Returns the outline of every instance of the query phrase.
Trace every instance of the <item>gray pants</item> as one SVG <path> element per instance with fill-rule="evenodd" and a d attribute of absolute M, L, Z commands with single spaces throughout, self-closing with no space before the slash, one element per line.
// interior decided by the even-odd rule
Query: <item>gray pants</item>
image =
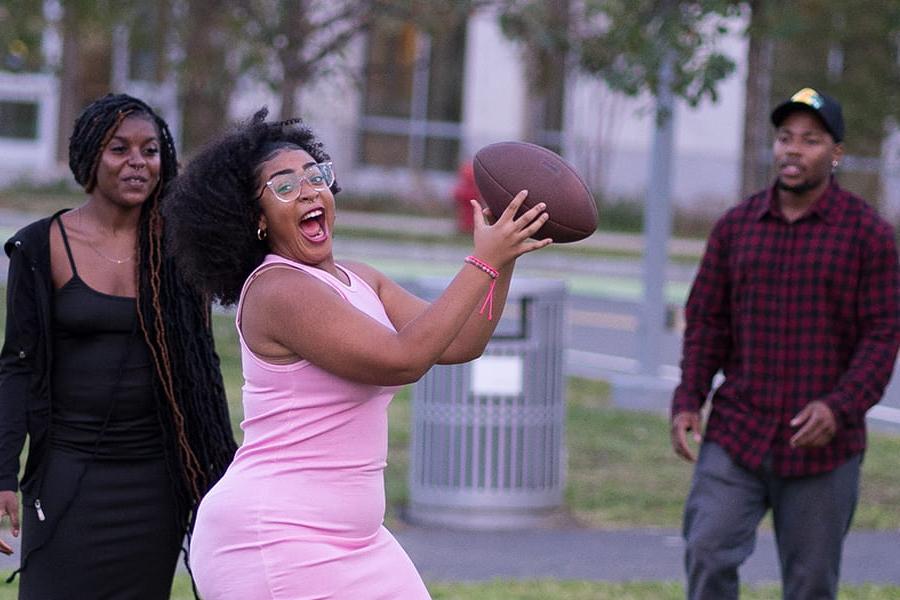
<path fill-rule="evenodd" d="M 738 568 L 754 551 L 758 524 L 771 507 L 783 582 L 783 599 L 788 600 L 833 600 L 837 593 L 843 540 L 849 528 L 857 501 L 861 455 L 855 456 L 832 472 L 803 478 L 783 478 L 776 476 L 766 467 L 755 473 L 736 464 L 719 445 L 707 442 L 702 445 L 685 508 L 683 532 L 686 544 L 685 561 L 689 600 L 726 600 L 739 598 Z"/>

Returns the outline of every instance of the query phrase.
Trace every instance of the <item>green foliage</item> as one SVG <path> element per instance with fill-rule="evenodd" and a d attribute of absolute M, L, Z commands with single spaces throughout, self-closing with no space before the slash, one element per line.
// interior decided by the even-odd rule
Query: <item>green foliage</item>
<path fill-rule="evenodd" d="M 643 203 L 630 199 L 610 199 L 604 198 L 598 202 L 598 212 L 602 215 L 601 224 L 601 229 L 607 231 L 614 231 L 634 233 L 639 233 L 643 231 Z"/>
<path fill-rule="evenodd" d="M 676 55 L 673 91 L 693 106 L 705 98 L 717 101 L 716 85 L 733 72 L 735 65 L 729 57 L 717 49 L 717 41 L 728 32 L 727 19 L 739 13 L 739 3 L 725 0 L 708 0 L 660 2 L 656 0 L 586 0 L 585 5 L 585 26 L 579 34 L 581 49 L 580 63 L 585 70 L 602 78 L 610 87 L 631 96 L 646 92 L 658 96 L 660 67 L 667 49 L 671 49 Z"/>
<path fill-rule="evenodd" d="M 564 54 L 571 49 L 574 39 L 571 35 L 568 0 L 507 0 L 501 3 L 502 8 L 499 19 L 501 29 L 508 38 L 522 42 L 531 54 L 532 66 L 536 67 L 536 72 L 531 73 L 536 89 L 543 89 L 550 84 L 554 74 L 550 71 L 554 66 L 553 57 Z"/>
<path fill-rule="evenodd" d="M 340 1 L 336 2 L 283 2 L 272 0 L 248 0 L 235 3 L 233 24 L 242 31 L 240 38 L 242 46 L 240 72 L 252 74 L 268 84 L 274 90 L 279 91 L 286 80 L 302 83 L 311 80 L 330 64 L 323 60 L 333 53 L 342 52 L 347 43 L 363 28 L 370 13 L 371 2 Z"/>
<path fill-rule="evenodd" d="M 41 39 L 44 23 L 42 12 L 42 2 L 38 0 L 6 0 L 0 7 L 0 69 L 14 71 L 31 71 L 38 70 L 41 65 Z"/>
<path fill-rule="evenodd" d="M 886 121 L 890 117 L 900 120 L 900 64 L 897 59 L 900 42 L 900 4 L 895 0 L 859 0 L 852 2 L 833 0 L 798 0 L 791 2 L 770 2 L 765 5 L 766 17 L 761 24 L 776 41 L 776 56 L 772 85 L 773 103 L 781 102 L 802 87 L 815 87 L 838 98 L 843 106 L 847 132 L 847 149 L 850 153 L 867 156 L 878 155 Z"/>
<path fill-rule="evenodd" d="M 43 0 L 5 0 L 0 6 L 0 70 L 21 71 L 36 71 L 45 67 L 41 46 L 44 30 L 48 25 L 47 16 L 53 12 L 45 14 Z M 127 22 L 129 15 L 135 14 L 143 4 L 133 0 L 61 0 L 60 5 L 59 18 L 95 31 L 99 28 L 107 29 L 117 22 Z"/>

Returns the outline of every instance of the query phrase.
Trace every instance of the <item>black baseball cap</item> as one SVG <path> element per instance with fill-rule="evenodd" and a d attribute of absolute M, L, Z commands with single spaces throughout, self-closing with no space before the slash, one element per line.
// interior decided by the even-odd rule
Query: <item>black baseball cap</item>
<path fill-rule="evenodd" d="M 842 142 L 844 135 L 844 124 L 841 105 L 833 98 L 812 88 L 807 87 L 798 91 L 788 100 L 777 106 L 771 114 L 771 121 L 775 127 L 779 126 L 788 115 L 797 110 L 806 110 L 815 113 L 836 142 Z"/>

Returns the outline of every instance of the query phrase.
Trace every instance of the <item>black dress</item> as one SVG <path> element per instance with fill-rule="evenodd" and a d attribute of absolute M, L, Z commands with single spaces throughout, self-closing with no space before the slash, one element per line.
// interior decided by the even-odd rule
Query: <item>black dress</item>
<path fill-rule="evenodd" d="M 41 514 L 33 507 L 34 497 L 24 496 L 20 600 L 103 599 L 168 600 L 173 576 L 182 540 L 171 481 L 166 465 L 161 425 L 153 387 L 153 367 L 150 354 L 139 327 L 135 298 L 108 295 L 90 288 L 78 275 L 62 222 L 57 219 L 74 276 L 55 293 L 53 312 L 53 342 L 51 439 L 42 485 L 39 491 Z"/>

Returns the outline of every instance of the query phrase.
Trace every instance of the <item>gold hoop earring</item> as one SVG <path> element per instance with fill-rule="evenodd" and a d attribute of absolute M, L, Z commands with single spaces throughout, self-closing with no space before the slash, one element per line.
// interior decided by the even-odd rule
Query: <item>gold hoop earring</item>
<path fill-rule="evenodd" d="M 257 232 L 257 236 L 260 241 L 264 241 L 267 237 L 267 229 L 258 228 Z"/>

